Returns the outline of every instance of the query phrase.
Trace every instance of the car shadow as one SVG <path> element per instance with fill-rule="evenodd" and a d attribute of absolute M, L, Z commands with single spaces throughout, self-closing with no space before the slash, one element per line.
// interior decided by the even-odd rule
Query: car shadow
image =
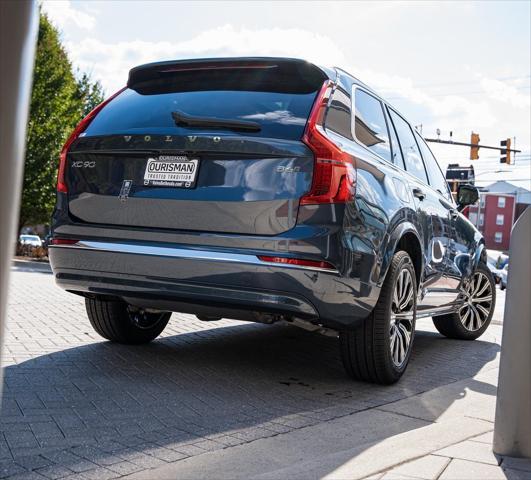
<path fill-rule="evenodd" d="M 337 339 L 318 335 L 287 326 L 244 324 L 238 322 L 231 326 L 217 327 L 162 337 L 147 346 L 124 346 L 104 341 L 54 352 L 5 368 L 2 411 L 0 423 L 11 456 L 4 453 L 5 459 L 41 456 L 76 471 L 76 464 L 89 460 L 97 465 L 109 465 L 109 458 L 121 458 L 139 469 L 158 465 L 144 461 L 149 457 L 162 462 L 274 435 L 371 408 L 385 405 L 474 375 L 495 358 L 500 348 L 497 344 L 480 340 L 473 342 L 448 340 L 433 332 L 417 331 L 411 364 L 401 381 L 389 387 L 352 381 L 345 374 L 338 354 Z M 454 396 L 429 407 L 429 415 L 437 417 L 467 392 L 456 391 Z M 480 392 L 495 396 L 495 387 L 475 381 L 474 385 Z M 144 454 L 142 467 L 134 464 Z"/>

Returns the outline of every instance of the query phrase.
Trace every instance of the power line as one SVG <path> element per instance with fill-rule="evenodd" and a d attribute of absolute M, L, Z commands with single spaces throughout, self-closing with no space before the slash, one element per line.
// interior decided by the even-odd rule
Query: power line
<path fill-rule="evenodd" d="M 431 84 L 419 84 L 413 85 L 413 88 L 435 88 L 443 86 L 456 85 L 477 84 L 482 80 L 470 80 L 468 81 L 458 81 L 441 83 Z M 524 75 L 522 76 L 498 77 L 492 79 L 495 80 L 502 81 L 522 79 L 528 78 L 531 79 L 531 75 Z M 391 91 L 392 89 L 387 88 L 387 89 L 383 88 L 379 90 L 386 91 Z"/>
<path fill-rule="evenodd" d="M 515 154 L 514 158 L 523 162 L 524 161 L 528 161 L 531 157 L 528 155 Z M 480 157 L 479 161 L 484 160 L 482 161 L 489 160 L 499 160 L 500 156 L 498 155 L 496 156 L 480 156 Z M 454 156 L 438 156 L 438 158 L 455 158 L 455 154 Z M 475 161 L 477 160 L 472 160 Z"/>
<path fill-rule="evenodd" d="M 465 156 L 467 161 L 469 161 L 473 164 L 497 164 L 500 156 L 491 156 L 493 157 L 482 156 L 477 160 L 471 160 L 466 152 L 461 155 L 454 154 L 450 155 L 436 155 L 437 159 L 463 159 Z M 518 153 L 516 156 L 511 157 L 521 161 L 522 165 L 529 166 L 530 158 L 521 158 Z"/>
<path fill-rule="evenodd" d="M 492 92 L 487 92 L 484 90 L 469 91 L 457 92 L 446 93 L 426 94 L 431 97 L 440 97 L 456 95 L 473 95 L 482 94 L 487 95 L 490 93 L 494 93 L 497 91 L 502 91 L 501 90 L 496 90 Z M 387 100 L 407 99 L 409 97 L 403 96 L 397 96 L 393 97 L 386 97 Z M 517 90 L 526 89 L 531 91 L 531 84 L 530 86 L 516 87 L 511 87 Z"/>
<path fill-rule="evenodd" d="M 500 180 L 512 183 L 517 182 L 526 182 L 531 181 L 531 178 L 522 179 L 504 178 Z M 479 182 L 492 182 L 499 181 L 500 179 L 499 177 L 495 177 L 491 178 L 482 178 L 476 180 Z"/>

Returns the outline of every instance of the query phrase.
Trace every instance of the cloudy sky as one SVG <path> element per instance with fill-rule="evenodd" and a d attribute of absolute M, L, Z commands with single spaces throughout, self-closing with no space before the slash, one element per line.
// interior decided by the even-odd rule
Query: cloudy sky
<path fill-rule="evenodd" d="M 101 81 L 108 95 L 124 85 L 129 68 L 142 63 L 180 58 L 261 55 L 301 57 L 321 64 L 341 66 L 371 86 L 394 105 L 415 125 L 421 125 L 424 136 L 433 138 L 438 127 L 442 138 L 447 138 L 451 130 L 455 141 L 469 141 L 471 131 L 479 132 L 483 144 L 498 145 L 501 139 L 516 137 L 516 148 L 522 149 L 515 166 L 500 165 L 496 151 L 480 150 L 480 160 L 472 162 L 483 184 L 504 178 L 531 189 L 531 61 L 530 2 L 367 2 L 242 2 L 72 1 L 44 0 L 43 8 L 61 32 L 74 65 Z M 443 168 L 448 163 L 470 164 L 467 148 L 437 145 L 433 148 Z"/>

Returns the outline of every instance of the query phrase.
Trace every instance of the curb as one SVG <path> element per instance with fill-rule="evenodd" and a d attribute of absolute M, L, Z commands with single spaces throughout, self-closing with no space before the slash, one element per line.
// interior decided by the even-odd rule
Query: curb
<path fill-rule="evenodd" d="M 12 269 L 19 271 L 35 272 L 50 273 L 51 275 L 52 271 L 51 267 L 48 262 L 27 260 L 14 259 L 12 262 Z"/>

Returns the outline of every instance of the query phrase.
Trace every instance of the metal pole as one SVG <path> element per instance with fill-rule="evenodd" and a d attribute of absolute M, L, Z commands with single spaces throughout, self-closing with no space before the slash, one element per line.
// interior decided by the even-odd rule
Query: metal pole
<path fill-rule="evenodd" d="M 464 142 L 458 142 L 451 140 L 445 140 L 428 138 L 424 137 L 424 141 L 428 142 L 444 144 L 459 146 L 463 146 L 476 147 L 486 149 L 496 150 L 500 151 L 505 150 L 516 153 L 521 153 L 521 150 L 513 149 L 506 149 L 502 147 L 497 147 L 470 143 Z"/>
<path fill-rule="evenodd" d="M 38 25 L 38 14 L 36 2 L 32 0 L 2 0 L 0 4 L 0 171 L 0 354 L 2 346 L 7 304 L 8 285 L 11 262 L 17 231 L 19 207 L 24 157 L 25 138 L 31 89 L 32 75 Z"/>
<path fill-rule="evenodd" d="M 508 275 L 508 285 L 505 306 L 496 411 L 493 448 L 494 452 L 501 455 L 531 458 L 531 351 L 529 347 L 531 340 L 531 297 L 529 290 L 531 283 L 531 207 L 527 207 L 514 225 L 511 236 L 510 255 L 510 265 Z"/>

